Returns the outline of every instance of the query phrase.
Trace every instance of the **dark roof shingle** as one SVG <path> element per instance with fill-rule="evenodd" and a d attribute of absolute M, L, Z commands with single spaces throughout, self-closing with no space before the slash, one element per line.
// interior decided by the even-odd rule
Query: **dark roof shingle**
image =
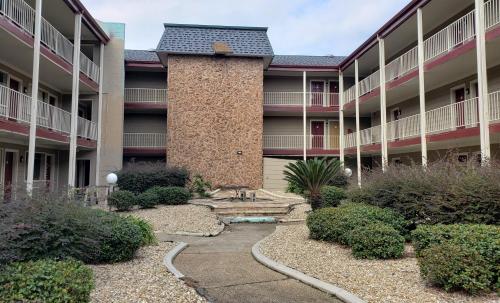
<path fill-rule="evenodd" d="M 273 57 L 273 50 L 267 34 L 267 28 L 259 27 L 251 27 L 229 26 L 176 24 L 164 24 L 165 29 L 156 51 L 171 54 L 213 55 L 214 55 L 213 43 L 218 42 L 225 42 L 233 52 L 229 56 L 252 57 Z"/>
<path fill-rule="evenodd" d="M 271 64 L 271 65 L 276 66 L 296 66 L 319 67 L 335 67 L 339 65 L 346 58 L 342 56 L 319 56 L 297 55 L 275 55 Z"/>
<path fill-rule="evenodd" d="M 145 50 L 132 50 L 126 49 L 125 52 L 125 61 L 149 62 L 160 62 L 160 61 L 156 53 L 157 52 Z"/>

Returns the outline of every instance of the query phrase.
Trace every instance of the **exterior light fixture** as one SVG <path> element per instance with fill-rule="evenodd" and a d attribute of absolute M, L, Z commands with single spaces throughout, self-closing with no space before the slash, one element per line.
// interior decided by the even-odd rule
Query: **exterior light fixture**
<path fill-rule="evenodd" d="M 117 183 L 118 179 L 117 175 L 115 173 L 111 173 L 107 175 L 106 178 L 107 183 L 111 186 L 115 185 Z"/>
<path fill-rule="evenodd" d="M 345 176 L 349 177 L 348 178 L 352 176 L 353 173 L 351 169 L 349 168 L 345 168 L 344 172 Z"/>

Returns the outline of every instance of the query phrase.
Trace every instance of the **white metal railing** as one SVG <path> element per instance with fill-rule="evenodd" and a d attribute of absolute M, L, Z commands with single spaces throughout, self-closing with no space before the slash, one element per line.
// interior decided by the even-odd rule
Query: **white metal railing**
<path fill-rule="evenodd" d="M 291 106 L 302 106 L 304 96 L 303 92 L 264 92 L 264 105 Z M 331 107 L 339 105 L 339 93 L 306 92 L 306 105 L 316 107 Z"/>
<path fill-rule="evenodd" d="M 416 68 L 418 68 L 418 47 L 414 47 L 409 51 L 392 61 L 386 65 L 386 82 L 389 82 L 405 75 Z"/>
<path fill-rule="evenodd" d="M 33 35 L 34 31 L 35 15 L 35 10 L 25 2 L 22 0 L 2 0 L 0 3 L 0 13 L 8 18 L 23 29 Z"/>
<path fill-rule="evenodd" d="M 37 108 L 37 125 L 46 128 L 67 134 L 70 134 L 71 130 L 71 113 L 62 109 L 49 104 L 39 100 Z"/>
<path fill-rule="evenodd" d="M 346 104 L 355 100 L 356 98 L 356 85 L 353 85 L 352 87 L 345 91 L 344 96 L 345 99 L 344 104 Z"/>
<path fill-rule="evenodd" d="M 478 98 L 474 98 L 464 101 L 455 103 L 435 109 L 426 112 L 426 119 L 427 129 L 426 133 L 430 134 L 453 130 L 463 127 L 468 127 L 477 126 L 479 122 Z"/>
<path fill-rule="evenodd" d="M 82 52 L 81 51 L 80 58 L 80 69 L 82 73 L 83 73 L 91 79 L 96 82 L 99 82 L 99 67 Z"/>
<path fill-rule="evenodd" d="M 82 138 L 93 140 L 97 140 L 97 125 L 95 122 L 85 119 L 81 117 L 78 117 L 77 124 L 77 135 Z"/>
<path fill-rule="evenodd" d="M 360 133 L 360 145 L 364 146 L 365 145 L 369 145 L 379 143 L 381 142 L 381 127 L 379 126 L 375 126 L 370 128 L 362 130 Z"/>
<path fill-rule="evenodd" d="M 124 133 L 123 142 L 123 147 L 126 148 L 166 148 L 166 133 Z"/>
<path fill-rule="evenodd" d="M 4 86 L 0 85 L 0 116 L 14 121 L 18 121 L 30 124 L 31 101 L 31 97 L 15 91 Z"/>
<path fill-rule="evenodd" d="M 467 14 L 424 41 L 424 45 L 425 61 L 432 59 L 455 48 L 455 47 L 459 46 L 475 37 L 475 13 L 474 10 Z"/>
<path fill-rule="evenodd" d="M 416 137 L 420 135 L 420 114 L 407 117 L 398 120 L 389 122 L 386 126 L 387 132 L 387 140 L 392 141 L 409 138 Z"/>
<path fill-rule="evenodd" d="M 168 89 L 162 89 L 140 88 L 125 88 L 125 102 L 134 103 L 166 103 L 168 98 Z"/>
<path fill-rule="evenodd" d="M 357 146 L 356 133 L 357 132 L 352 132 L 354 133 L 346 134 L 345 137 L 345 148 L 352 148 Z"/>
<path fill-rule="evenodd" d="M 485 25 L 486 29 L 492 28 L 493 27 L 500 23 L 500 0 L 491 0 L 486 3 L 485 4 Z"/>
<path fill-rule="evenodd" d="M 496 91 L 498 92 L 490 93 L 489 96 L 489 105 L 490 121 L 500 121 L 500 91 Z"/>
<path fill-rule="evenodd" d="M 46 20 L 42 17 L 41 28 L 41 42 L 51 50 L 62 58 L 69 63 L 73 63 L 73 51 L 74 47 L 72 43 L 64 36 L 58 31 Z"/>
<path fill-rule="evenodd" d="M 372 91 L 377 88 L 380 87 L 380 70 L 378 70 L 370 75 L 359 82 L 360 96 L 364 95 L 371 92 Z"/>
<path fill-rule="evenodd" d="M 263 135 L 264 143 L 264 149 L 294 150 L 303 149 L 304 143 L 304 135 Z M 318 135 L 306 135 L 306 149 L 332 150 L 339 149 L 340 146 L 339 141 L 339 135 L 330 135 L 326 136 Z"/>

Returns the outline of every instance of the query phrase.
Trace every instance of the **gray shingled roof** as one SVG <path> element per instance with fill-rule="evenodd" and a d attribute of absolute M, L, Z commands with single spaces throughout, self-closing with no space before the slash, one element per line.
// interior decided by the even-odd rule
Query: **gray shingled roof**
<path fill-rule="evenodd" d="M 145 50 L 132 50 L 126 49 L 125 52 L 125 61 L 130 61 L 151 62 L 160 62 L 160 61 L 156 53 L 157 52 Z"/>
<path fill-rule="evenodd" d="M 231 56 L 250 57 L 273 57 L 273 50 L 267 35 L 267 28 L 259 27 L 221 26 L 213 25 L 168 24 L 167 24 L 164 24 L 165 29 L 156 51 L 171 54 L 215 55 L 212 47 L 214 42 L 225 42 L 232 50 Z"/>
<path fill-rule="evenodd" d="M 310 67 L 319 66 L 338 66 L 346 58 L 342 56 L 318 56 L 296 55 L 275 55 L 271 64 L 271 65 L 276 66 L 312 66 Z"/>

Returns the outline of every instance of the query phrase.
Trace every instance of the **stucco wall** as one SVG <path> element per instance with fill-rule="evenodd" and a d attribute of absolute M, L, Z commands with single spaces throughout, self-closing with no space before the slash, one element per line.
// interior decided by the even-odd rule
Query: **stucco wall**
<path fill-rule="evenodd" d="M 263 99 L 263 60 L 246 58 L 226 58 L 183 56 L 170 56 L 168 60 L 168 78 L 169 88 L 167 160 L 168 165 L 184 166 L 194 174 L 200 174 L 217 186 L 235 184 L 258 188 L 262 188 L 262 169 Z"/>

